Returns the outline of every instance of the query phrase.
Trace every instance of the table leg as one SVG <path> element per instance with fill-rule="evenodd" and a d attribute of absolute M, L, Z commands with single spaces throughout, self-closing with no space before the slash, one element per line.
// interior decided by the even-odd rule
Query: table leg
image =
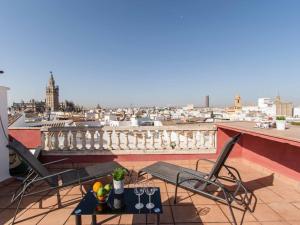
<path fill-rule="evenodd" d="M 76 225 L 81 225 L 82 223 L 81 219 L 81 215 L 75 215 Z"/>
<path fill-rule="evenodd" d="M 92 225 L 97 225 L 96 216 L 97 215 L 92 215 Z"/>
<path fill-rule="evenodd" d="M 156 225 L 160 225 L 160 214 L 157 214 L 157 216 Z"/>

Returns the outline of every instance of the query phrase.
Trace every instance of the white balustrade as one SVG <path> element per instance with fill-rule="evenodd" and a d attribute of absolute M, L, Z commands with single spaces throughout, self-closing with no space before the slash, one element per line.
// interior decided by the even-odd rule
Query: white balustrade
<path fill-rule="evenodd" d="M 41 130 L 41 136 L 42 148 L 47 151 L 62 151 L 66 152 L 93 151 L 129 151 L 142 150 L 145 152 L 150 151 L 148 152 L 166 151 L 170 152 L 179 150 L 182 151 L 212 150 L 214 153 L 216 146 L 216 129 L 212 124 L 210 127 L 192 126 L 172 126 L 150 127 L 68 127 L 52 127 L 54 128 L 44 127 Z"/>

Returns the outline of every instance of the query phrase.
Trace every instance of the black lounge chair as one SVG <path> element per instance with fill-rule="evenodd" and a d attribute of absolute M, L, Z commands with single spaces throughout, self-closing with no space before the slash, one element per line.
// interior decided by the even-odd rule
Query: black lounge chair
<path fill-rule="evenodd" d="M 50 165 L 56 163 L 64 162 L 68 162 L 68 158 L 58 160 L 42 164 L 37 158 L 36 159 L 23 144 L 12 138 L 7 147 L 14 150 L 31 169 L 28 173 L 27 177 L 23 181 L 19 188 L 17 189 L 12 197 L 11 203 L 12 203 L 19 199 L 14 217 L 12 223 L 13 225 L 15 222 L 16 216 L 23 198 L 26 196 L 53 190 L 56 190 L 58 205 L 60 207 L 62 206 L 59 191 L 59 189 L 69 186 L 76 185 L 80 185 L 80 189 L 83 196 L 83 191 L 82 186 L 84 183 L 89 182 L 104 176 L 111 175 L 114 169 L 122 166 L 116 162 L 110 162 L 102 163 L 87 167 L 78 169 L 69 169 L 54 173 L 49 172 L 45 166 Z M 39 190 L 34 192 L 30 192 L 31 187 L 35 184 L 39 183 L 44 181 L 49 185 L 44 188 L 38 188 Z"/>
<path fill-rule="evenodd" d="M 218 158 L 215 162 L 210 160 L 204 159 L 199 159 L 196 164 L 196 169 L 194 170 L 161 161 L 155 163 L 140 170 L 137 176 L 141 176 L 145 174 L 150 174 L 154 177 L 165 181 L 172 184 L 176 185 L 175 192 L 174 204 L 176 204 L 177 191 L 178 187 L 181 187 L 207 197 L 224 203 L 228 205 L 234 224 L 237 225 L 231 205 L 234 201 L 241 205 L 250 210 L 249 205 L 251 201 L 252 195 L 245 187 L 242 182 L 238 171 L 234 168 L 224 164 L 234 146 L 238 141 L 241 135 L 240 133 L 228 141 L 223 148 Z M 209 173 L 205 173 L 198 171 L 198 165 L 201 160 L 213 163 L 214 165 Z M 220 181 L 226 181 L 230 183 L 234 183 L 234 191 L 230 190 Z M 219 173 L 223 167 L 228 172 L 228 176 L 220 176 Z M 211 189 L 219 190 L 221 194 L 215 196 Z"/>

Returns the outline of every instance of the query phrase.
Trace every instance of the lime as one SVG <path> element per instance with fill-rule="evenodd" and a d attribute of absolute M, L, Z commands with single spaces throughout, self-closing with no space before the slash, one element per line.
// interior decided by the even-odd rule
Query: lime
<path fill-rule="evenodd" d="M 99 196 L 102 197 L 100 196 L 105 196 L 107 192 L 107 190 L 102 187 L 100 187 L 97 193 L 98 198 Z"/>

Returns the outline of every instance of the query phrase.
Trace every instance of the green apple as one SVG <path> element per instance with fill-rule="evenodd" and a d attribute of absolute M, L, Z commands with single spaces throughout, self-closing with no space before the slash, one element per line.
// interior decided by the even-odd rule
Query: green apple
<path fill-rule="evenodd" d="M 106 184 L 104 187 L 104 188 L 108 193 L 112 188 L 110 184 Z"/>
<path fill-rule="evenodd" d="M 105 188 L 101 187 L 100 187 L 97 193 L 98 198 L 99 196 L 102 197 L 100 196 L 105 196 L 107 192 L 107 190 Z"/>

